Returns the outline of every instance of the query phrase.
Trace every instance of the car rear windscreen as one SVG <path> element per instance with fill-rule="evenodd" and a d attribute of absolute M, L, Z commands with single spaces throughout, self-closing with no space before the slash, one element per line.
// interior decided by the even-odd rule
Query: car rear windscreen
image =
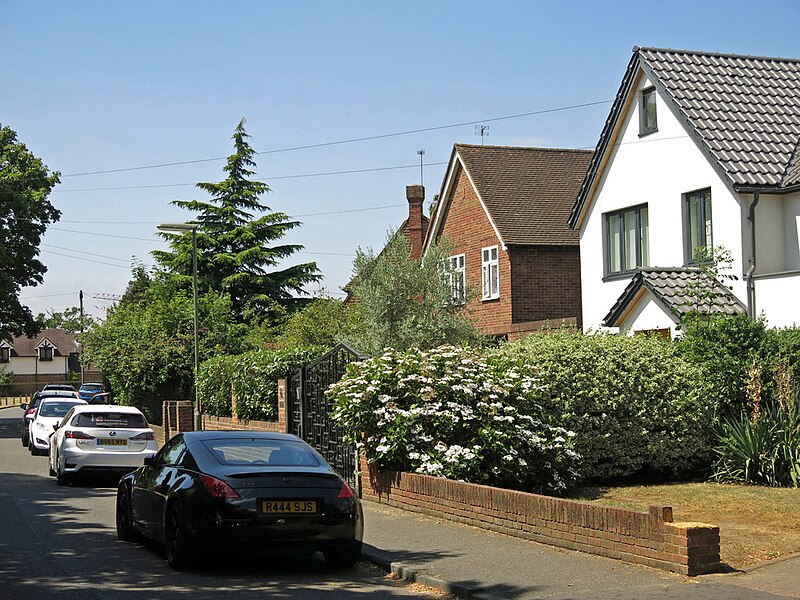
<path fill-rule="evenodd" d="M 78 414 L 73 421 L 73 426 L 80 427 L 132 428 L 147 428 L 147 423 L 143 415 L 134 413 L 99 412 L 95 413 L 91 412 L 84 412 Z"/>
<path fill-rule="evenodd" d="M 46 401 L 48 402 L 42 402 L 39 408 L 39 416 L 44 417 L 64 417 L 70 408 L 78 404 L 83 404 L 83 402 L 57 401 L 59 402 Z"/>
<path fill-rule="evenodd" d="M 316 455 L 304 444 L 292 441 L 253 439 L 219 439 L 202 441 L 203 445 L 208 449 L 220 464 L 240 466 L 260 465 L 279 466 L 317 466 L 321 464 Z"/>

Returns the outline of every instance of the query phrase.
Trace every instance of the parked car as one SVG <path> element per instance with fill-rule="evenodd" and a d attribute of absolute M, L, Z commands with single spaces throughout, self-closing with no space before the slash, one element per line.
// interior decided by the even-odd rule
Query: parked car
<path fill-rule="evenodd" d="M 29 439 L 28 448 L 33 455 L 48 455 L 49 440 L 54 430 L 54 425 L 58 424 L 72 407 L 79 404 L 86 404 L 86 401 L 78 398 L 43 397 L 36 409 L 29 427 Z"/>
<path fill-rule="evenodd" d="M 132 541 L 141 535 L 165 544 L 167 561 L 175 569 L 191 568 L 200 548 L 224 553 L 266 550 L 283 551 L 291 548 L 309 552 L 322 551 L 327 562 L 335 566 L 351 566 L 360 558 L 363 532 L 363 515 L 360 502 L 350 487 L 313 448 L 295 436 L 287 434 L 249 431 L 201 431 L 178 434 L 169 440 L 155 456 L 147 458 L 141 468 L 122 477 L 117 491 L 116 522 L 118 539 Z"/>
<path fill-rule="evenodd" d="M 88 401 L 92 399 L 96 395 L 105 392 L 104 384 L 98 383 L 85 383 L 80 386 L 78 391 L 81 398 Z"/>
<path fill-rule="evenodd" d="M 28 447 L 30 442 L 30 424 L 34 417 L 37 408 L 42 399 L 46 397 L 55 398 L 78 398 L 78 394 L 73 389 L 72 391 L 62 390 L 56 390 L 38 391 L 33 394 L 30 403 L 20 403 L 20 408 L 24 411 L 21 424 L 21 439 L 23 447 Z"/>
<path fill-rule="evenodd" d="M 50 439 L 49 454 L 49 464 L 50 474 L 56 476 L 58 485 L 65 485 L 78 473 L 127 473 L 142 465 L 145 457 L 154 454 L 157 449 L 153 430 L 149 427 L 143 414 L 135 407 L 84 404 L 72 407 L 59 424 Z"/>

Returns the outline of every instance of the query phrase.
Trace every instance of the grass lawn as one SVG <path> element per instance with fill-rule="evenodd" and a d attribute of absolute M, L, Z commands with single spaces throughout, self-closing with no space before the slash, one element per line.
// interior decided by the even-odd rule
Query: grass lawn
<path fill-rule="evenodd" d="M 710 483 L 684 483 L 678 484 L 614 487 L 583 487 L 569 496 L 574 499 L 637 509 L 646 511 L 649 505 L 672 506 L 674 522 L 687 521 L 701 522 L 720 527 L 722 561 L 735 568 L 742 568 L 785 555 L 800 552 L 800 489 L 772 488 Z"/>

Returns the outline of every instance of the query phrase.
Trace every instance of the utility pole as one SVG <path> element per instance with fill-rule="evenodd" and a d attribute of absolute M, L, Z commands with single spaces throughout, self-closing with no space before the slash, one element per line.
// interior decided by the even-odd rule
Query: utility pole
<path fill-rule="evenodd" d="M 83 334 L 84 332 L 84 295 L 83 290 L 79 290 L 79 297 L 80 319 L 80 333 Z M 84 364 L 81 351 L 79 355 L 80 366 L 81 372 L 81 384 L 85 383 L 85 371 Z"/>
<path fill-rule="evenodd" d="M 424 149 L 420 149 L 416 152 L 420 157 L 420 185 L 424 185 L 423 178 L 423 158 L 425 154 L 425 150 Z"/>

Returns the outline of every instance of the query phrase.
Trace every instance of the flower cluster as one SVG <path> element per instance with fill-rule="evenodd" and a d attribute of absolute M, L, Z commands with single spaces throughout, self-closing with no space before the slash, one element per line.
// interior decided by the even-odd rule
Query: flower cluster
<path fill-rule="evenodd" d="M 540 388 L 535 372 L 527 372 L 469 349 L 444 346 L 427 352 L 414 349 L 404 352 L 387 350 L 380 356 L 350 366 L 347 376 L 327 390 L 335 405 L 333 415 L 371 462 L 383 469 L 414 472 L 460 480 L 558 494 L 575 481 L 580 458 L 572 449 L 572 433 L 552 424 L 530 399 L 533 391 Z"/>

